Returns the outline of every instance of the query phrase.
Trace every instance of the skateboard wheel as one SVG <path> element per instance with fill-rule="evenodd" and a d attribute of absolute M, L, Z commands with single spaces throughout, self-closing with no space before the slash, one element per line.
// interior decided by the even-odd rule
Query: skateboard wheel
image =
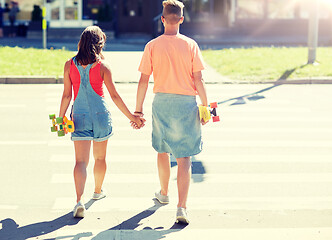
<path fill-rule="evenodd" d="M 214 103 L 210 103 L 210 107 L 213 108 L 217 108 L 218 106 L 217 102 L 212 102 Z"/>
<path fill-rule="evenodd" d="M 49 117 L 49 119 L 54 119 L 55 118 L 55 114 L 50 114 Z"/>
<path fill-rule="evenodd" d="M 60 131 L 58 131 L 58 136 L 60 137 L 65 136 L 65 132 L 62 130 Z"/>
<path fill-rule="evenodd" d="M 213 116 L 217 116 L 216 108 L 213 108 L 211 112 L 210 112 Z"/>
<path fill-rule="evenodd" d="M 63 123 L 63 117 L 58 117 L 57 119 L 56 117 L 56 121 L 59 125 L 59 123 Z"/>
<path fill-rule="evenodd" d="M 217 122 L 221 120 L 220 119 L 219 116 L 215 116 L 213 117 L 212 118 L 213 122 Z"/>
<path fill-rule="evenodd" d="M 74 130 L 74 129 L 73 125 L 69 124 L 71 125 L 67 125 L 68 131 L 69 132 L 73 132 Z"/>
<path fill-rule="evenodd" d="M 57 127 L 56 126 L 52 126 L 54 127 L 51 127 L 51 132 L 56 132 L 57 131 Z"/>

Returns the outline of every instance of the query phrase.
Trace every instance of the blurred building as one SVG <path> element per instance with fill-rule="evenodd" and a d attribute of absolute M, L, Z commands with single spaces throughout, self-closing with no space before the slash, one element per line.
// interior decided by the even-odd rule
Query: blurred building
<path fill-rule="evenodd" d="M 185 22 L 181 27 L 184 32 L 203 34 L 210 34 L 216 31 L 223 31 L 262 34 L 305 34 L 307 31 L 308 19 L 314 0 L 182 0 L 185 5 Z M 48 25 L 50 29 L 66 28 L 71 29 L 77 28 L 81 29 L 89 25 L 96 24 L 100 25 L 104 30 L 116 32 L 116 34 L 137 33 L 155 35 L 162 33 L 162 26 L 160 22 L 160 16 L 162 9 L 162 0 L 44 0 L 16 0 L 19 4 L 21 11 L 18 15 L 18 23 L 31 21 L 31 13 L 34 4 L 42 6 L 46 1 Z M 321 31 L 331 31 L 332 15 L 332 0 L 318 0 L 320 5 L 319 15 L 320 17 L 320 27 Z M 3 6 L 11 1 L 5 0 L 0 0 Z"/>

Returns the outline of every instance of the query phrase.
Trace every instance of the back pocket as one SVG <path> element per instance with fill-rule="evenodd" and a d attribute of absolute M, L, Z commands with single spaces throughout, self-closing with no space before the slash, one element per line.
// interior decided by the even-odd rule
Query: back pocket
<path fill-rule="evenodd" d="M 73 119 L 75 130 L 79 131 L 84 130 L 85 124 L 85 114 L 73 114 Z"/>
<path fill-rule="evenodd" d="M 104 112 L 98 112 L 96 113 L 98 124 L 100 129 L 108 129 L 111 125 L 111 117 L 110 112 L 106 111 Z"/>

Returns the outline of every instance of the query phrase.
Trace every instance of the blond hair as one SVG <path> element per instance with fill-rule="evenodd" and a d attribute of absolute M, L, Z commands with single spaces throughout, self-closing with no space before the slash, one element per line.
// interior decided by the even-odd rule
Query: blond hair
<path fill-rule="evenodd" d="M 183 12 L 184 4 L 181 2 L 177 0 L 166 0 L 162 2 L 163 6 L 163 16 L 169 23 L 174 24 L 178 23 L 183 16 Z"/>

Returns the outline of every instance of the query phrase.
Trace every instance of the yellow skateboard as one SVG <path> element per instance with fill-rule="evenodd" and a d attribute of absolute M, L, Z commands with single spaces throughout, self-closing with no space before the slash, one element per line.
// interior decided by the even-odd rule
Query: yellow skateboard
<path fill-rule="evenodd" d="M 210 120 L 212 117 L 213 122 L 217 122 L 220 121 L 220 117 L 217 114 L 216 107 L 217 109 L 218 105 L 217 102 L 212 102 L 214 103 L 210 103 L 209 107 L 208 107 L 201 105 L 199 106 L 199 110 L 200 120 L 204 119 L 204 122 L 206 122 Z"/>
<path fill-rule="evenodd" d="M 48 118 L 52 120 L 51 132 L 57 132 L 58 136 L 60 137 L 64 136 L 69 132 L 74 132 L 74 130 L 75 130 L 73 121 L 69 120 L 68 120 L 66 116 L 62 117 L 58 117 L 56 118 L 55 114 L 50 114 Z"/>

